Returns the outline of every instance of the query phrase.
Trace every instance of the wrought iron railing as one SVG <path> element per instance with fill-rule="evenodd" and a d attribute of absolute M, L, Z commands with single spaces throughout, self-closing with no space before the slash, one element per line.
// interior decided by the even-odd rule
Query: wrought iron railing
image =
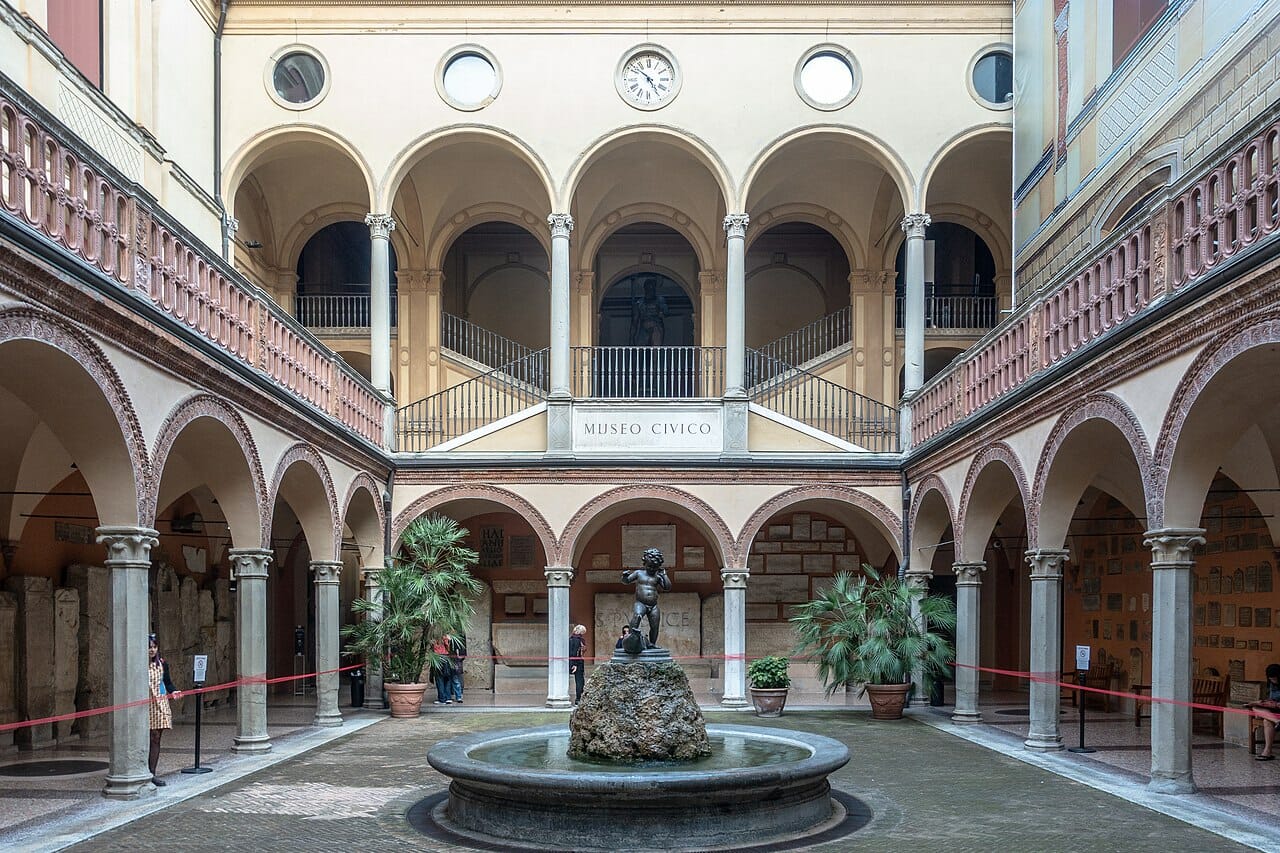
<path fill-rule="evenodd" d="M 779 362 L 789 365 L 802 365 L 822 356 L 850 341 L 852 312 L 849 305 L 837 311 L 826 315 L 810 323 L 760 347 L 759 352 Z"/>
<path fill-rule="evenodd" d="M 443 443 L 517 413 L 547 399 L 549 350 L 541 349 L 436 394 L 399 408 L 396 413 L 397 447 L 400 452 L 423 452 Z"/>
<path fill-rule="evenodd" d="M 571 379 L 573 396 L 577 398 L 651 398 L 668 399 L 715 398 L 723 396 L 725 352 L 723 347 L 677 346 L 648 347 L 631 346 L 571 347 Z"/>
<path fill-rule="evenodd" d="M 446 312 L 442 316 L 442 343 L 444 347 L 472 360 L 495 368 L 520 361 L 533 353 L 534 349 L 474 323 Z"/>
<path fill-rule="evenodd" d="M 898 410 L 892 407 L 796 367 L 782 363 L 760 351 L 747 349 L 747 376 L 752 377 L 766 377 L 752 384 L 750 392 L 753 401 L 764 407 L 873 452 L 896 453 L 899 448 Z"/>
<path fill-rule="evenodd" d="M 1000 320 L 998 296 L 974 296 L 968 295 L 956 296 L 934 295 L 925 298 L 925 327 L 930 328 L 957 329 L 988 329 L 994 327 Z M 895 323 L 897 328 L 903 328 L 905 319 L 905 297 L 899 295 L 896 299 Z"/>
<path fill-rule="evenodd" d="M 367 291 L 363 294 L 308 294 L 295 296 L 295 316 L 303 325 L 313 329 L 355 329 L 366 330 L 370 327 L 371 299 L 367 292 L 369 285 L 359 285 Z M 389 306 L 391 326 L 395 327 L 397 323 L 397 301 L 392 293 Z"/>

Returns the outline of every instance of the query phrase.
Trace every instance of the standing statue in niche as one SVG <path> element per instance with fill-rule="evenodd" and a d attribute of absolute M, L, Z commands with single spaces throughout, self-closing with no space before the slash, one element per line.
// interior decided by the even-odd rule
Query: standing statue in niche
<path fill-rule="evenodd" d="M 665 318 L 668 313 L 668 307 L 665 299 L 657 293 L 657 281 L 653 278 L 646 278 L 643 282 L 643 297 L 632 297 L 631 344 L 635 346 L 658 347 L 663 346 L 665 334 Z"/>
<path fill-rule="evenodd" d="M 655 647 L 659 634 L 661 616 L 658 601 L 659 592 L 671 591 L 671 583 L 663 567 L 664 558 L 660 550 L 652 548 L 645 550 L 642 558 L 643 568 L 624 571 L 622 575 L 623 582 L 636 584 L 636 597 L 629 625 L 631 632 L 624 641 L 624 650 L 629 654 L 636 654 L 648 647 Z M 639 631 L 641 620 L 646 618 L 649 624 L 647 645 L 644 637 Z"/>

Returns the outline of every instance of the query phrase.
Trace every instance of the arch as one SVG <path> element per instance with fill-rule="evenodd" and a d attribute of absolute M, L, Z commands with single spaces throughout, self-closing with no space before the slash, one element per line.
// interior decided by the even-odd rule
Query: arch
<path fill-rule="evenodd" d="M 368 210 L 373 210 L 377 195 L 371 168 L 357 147 L 348 140 L 327 127 L 306 123 L 292 123 L 271 128 L 249 139 L 236 150 L 228 160 L 224 172 L 223 198 L 234 204 L 235 194 L 241 183 L 271 151 L 295 142 L 314 142 L 345 155 L 358 170 L 365 183 L 369 205 Z"/>
<path fill-rule="evenodd" d="M 794 222 L 806 223 L 822 229 L 833 237 L 844 249 L 850 269 L 862 269 L 866 262 L 866 252 L 860 238 L 844 218 L 823 206 L 806 202 L 797 202 L 777 205 L 753 216 L 746 243 L 746 252 L 750 252 L 754 243 L 772 227 Z"/>
<path fill-rule="evenodd" d="M 233 539 L 236 547 L 257 547 L 269 534 L 271 523 L 271 505 L 267 500 L 267 489 L 258 450 L 245 422 L 239 413 L 211 394 L 200 392 L 187 397 L 177 403 L 163 423 L 158 433 L 152 455 L 154 475 L 152 489 L 148 490 L 146 512 L 140 515 L 140 521 L 145 527 L 154 525 L 160 497 L 159 491 L 172 449 L 184 430 L 195 421 L 206 418 L 216 421 L 224 427 L 242 452 L 249 474 L 249 488 L 255 503 L 252 513 L 247 514 L 236 506 L 230 495 L 218 496 L 223 513 L 235 532 L 242 528 L 241 522 L 255 517 L 259 529 Z"/>
<path fill-rule="evenodd" d="M 820 124 L 797 128 L 769 142 L 753 159 L 743 179 L 739 198 L 744 205 L 750 201 L 750 193 L 763 168 L 781 151 L 791 144 L 807 138 L 825 135 L 847 138 L 872 155 L 874 160 L 891 178 L 898 189 L 904 210 L 909 211 L 915 210 L 916 196 L 910 170 L 903 159 L 884 141 L 868 133 L 845 126 Z"/>
<path fill-rule="evenodd" d="M 1007 502 L 993 513 L 983 510 L 975 514 L 972 510 L 976 494 L 978 500 L 988 498 L 998 503 L 1000 495 L 988 495 L 984 492 L 977 492 L 980 477 L 985 484 L 992 476 L 986 472 L 994 465 L 1002 465 L 1009 473 L 1025 512 L 1029 504 L 1027 483 L 1022 463 L 1009 445 L 1002 441 L 984 447 L 973 459 L 966 475 L 959 506 L 958 527 L 956 534 L 958 561 L 969 561 L 980 559 L 973 554 L 982 554 L 976 547 L 980 542 L 984 547 L 994 528 L 995 522 L 1006 506 Z"/>
<path fill-rule="evenodd" d="M 760 507 L 749 517 L 735 543 L 734 558 L 739 566 L 744 566 L 747 554 L 753 541 L 768 520 L 789 506 L 803 502 L 824 500 L 848 504 L 864 515 L 875 529 L 887 542 L 890 550 L 901 561 L 902 526 L 899 520 L 888 507 L 878 500 L 854 488 L 833 485 L 797 487 L 776 495 Z"/>
<path fill-rule="evenodd" d="M 926 208 L 934 223 L 946 222 L 963 226 L 978 235 L 986 245 L 996 261 L 996 275 L 1008 275 L 1012 269 L 1011 240 L 989 216 L 967 205 L 956 203 L 937 203 Z M 895 257 L 900 243 L 905 237 L 900 228 L 886 247 L 891 248 Z"/>
<path fill-rule="evenodd" d="M 921 209 L 929 210 L 928 195 L 929 187 L 940 165 L 945 161 L 946 157 L 968 142 L 987 136 L 1008 135 L 1010 147 L 1010 155 L 1012 159 L 1012 138 L 1013 130 L 1011 121 L 992 121 L 970 127 L 954 135 L 940 146 L 931 157 L 925 168 L 916 194 L 921 201 Z"/>
<path fill-rule="evenodd" d="M 737 198 L 734 194 L 734 187 L 727 168 L 711 146 L 695 135 L 669 126 L 657 124 L 643 124 L 624 127 L 610 132 L 594 140 L 576 158 L 565 177 L 556 205 L 558 210 L 570 210 L 582 178 L 594 162 L 612 148 L 634 141 L 657 141 L 665 143 L 691 156 L 709 171 L 719 188 L 726 210 L 736 210 Z M 714 267 L 704 266 L 708 270 Z"/>
<path fill-rule="evenodd" d="M 1160 514 L 1155 497 L 1157 491 L 1150 445 L 1135 414 L 1124 402 L 1114 395 L 1105 392 L 1090 395 L 1063 413 L 1049 434 L 1039 460 L 1030 502 L 1027 506 L 1028 548 L 1061 547 L 1071 515 L 1058 520 L 1060 528 L 1047 544 L 1041 540 L 1044 518 L 1042 514 L 1048 490 L 1050 475 L 1060 470 L 1057 457 L 1067 439 L 1090 420 L 1103 421 L 1118 431 L 1127 444 L 1136 466 L 1142 492 L 1142 506 L 1128 506 L 1137 516 L 1144 509 L 1149 528 L 1158 523 Z M 1098 472 L 1090 474 L 1090 482 Z M 1087 480 L 1083 488 L 1091 484 Z"/>
<path fill-rule="evenodd" d="M 618 487 L 598 495 L 579 508 L 566 526 L 560 540 L 560 565 L 573 565 L 579 548 L 604 524 L 621 513 L 636 508 L 657 508 L 691 523 L 718 548 L 723 567 L 734 554 L 732 534 L 720 515 L 706 502 L 684 490 L 669 486 L 648 484 Z"/>
<path fill-rule="evenodd" d="M 1181 138 L 1150 153 L 1139 162 L 1131 163 L 1110 183 L 1113 188 L 1099 203 L 1090 226 L 1090 241 L 1095 244 L 1105 238 L 1103 232 L 1113 229 L 1129 208 L 1150 193 L 1162 187 L 1168 187 L 1181 177 L 1183 170 Z"/>
<path fill-rule="evenodd" d="M 592 263 L 608 237 L 626 226 L 645 222 L 659 224 L 672 229 L 685 238 L 694 250 L 701 271 L 716 270 L 716 244 L 706 235 L 693 218 L 674 207 L 662 204 L 642 202 L 627 205 L 612 211 L 595 222 L 581 244 L 581 256 L 585 264 Z"/>
<path fill-rule="evenodd" d="M 394 518 L 391 532 L 392 554 L 396 550 L 400 537 L 411 522 L 425 513 L 451 502 L 465 500 L 477 500 L 498 504 L 504 509 L 521 516 L 528 522 L 537 536 L 549 565 L 559 565 L 559 553 L 555 534 L 543 515 L 525 498 L 509 490 L 487 485 L 461 485 L 442 488 L 422 496 L 413 501 Z"/>
<path fill-rule="evenodd" d="M 309 444 L 298 442 L 287 448 L 277 462 L 268 496 L 268 506 L 272 514 L 278 500 L 283 496 L 301 523 L 314 559 L 332 560 L 337 558 L 340 546 L 342 518 L 340 514 L 333 482 L 328 467 L 317 450 Z M 291 469 L 298 463 L 308 466 L 320 482 L 323 489 L 328 516 L 323 520 L 305 506 L 301 506 L 300 496 L 295 492 L 292 501 L 287 494 L 292 490 L 284 480 Z M 337 544 L 332 554 L 319 556 L 321 547 L 328 547 L 332 542 Z M 264 530 L 263 547 L 270 547 L 271 530 Z M 295 487 L 304 485 L 295 483 Z M 282 495 L 282 487 L 286 493 Z"/>
<path fill-rule="evenodd" d="M 912 503 L 910 509 L 910 518 L 911 528 L 913 532 L 926 496 L 931 492 L 937 492 L 945 506 L 947 521 L 954 529 L 958 527 L 958 519 L 955 509 L 955 505 L 948 487 L 937 473 L 929 473 L 913 488 Z"/>
<path fill-rule="evenodd" d="M 376 196 L 379 210 L 389 209 L 405 178 L 416 165 L 432 153 L 464 141 L 469 137 L 481 139 L 506 149 L 532 170 L 542 186 L 550 214 L 555 198 L 554 188 L 549 169 L 533 149 L 513 134 L 494 126 L 471 124 L 460 124 L 441 127 L 418 136 L 402 148 L 392 160 L 379 185 Z"/>
<path fill-rule="evenodd" d="M 551 238 L 545 215 L 541 217 L 518 205 L 502 202 L 487 202 L 467 207 L 455 213 L 446 220 L 446 224 L 432 238 L 427 253 L 427 269 L 441 269 L 449 250 L 456 240 L 472 228 L 491 222 L 503 222 L 523 228 L 541 245 L 549 260 L 551 256 Z"/>
<path fill-rule="evenodd" d="M 296 221 L 280 242 L 279 257 L 288 270 L 296 270 L 301 253 L 311 238 L 330 225 L 348 221 L 364 224 L 364 217 L 369 212 L 346 202 L 333 202 L 316 209 L 307 215 L 315 217 L 308 221 L 305 216 Z M 389 234 L 393 249 L 401 267 L 407 267 L 412 250 L 403 231 L 399 228 Z"/>
<path fill-rule="evenodd" d="M 948 527 L 952 529 L 952 541 L 958 541 L 958 525 L 954 502 L 949 489 L 943 480 L 935 473 L 930 473 L 923 478 L 913 491 L 912 502 L 910 510 L 911 552 L 908 556 L 908 566 L 913 565 L 915 561 L 911 554 L 921 554 L 921 566 L 931 568 L 934 556 L 938 548 L 943 544 L 940 540 Z M 942 513 L 936 511 L 940 503 Z"/>
<path fill-rule="evenodd" d="M 633 264 L 612 274 L 601 287 L 597 287 L 593 299 L 594 310 L 599 311 L 606 293 L 615 285 L 627 278 L 638 275 L 660 275 L 672 281 L 682 289 L 696 308 L 699 294 L 697 289 L 679 272 L 669 267 L 656 264 Z"/>
<path fill-rule="evenodd" d="M 504 271 L 514 269 L 523 270 L 532 273 L 541 279 L 546 285 L 549 295 L 550 282 L 546 272 L 526 263 L 509 262 L 496 265 L 482 272 L 469 285 L 466 292 L 466 303 L 469 304 L 472 297 L 479 286 L 485 279 Z"/>
<path fill-rule="evenodd" d="M 368 472 L 360 471 L 351 481 L 339 506 L 340 512 L 335 529 L 335 553 L 342 554 L 344 527 L 350 527 L 357 545 L 369 546 L 370 551 L 368 559 L 360 559 L 360 564 L 365 567 L 379 568 L 383 565 L 386 528 L 386 517 L 382 498 L 383 492 L 382 487 Z"/>
<path fill-rule="evenodd" d="M 148 515 L 146 502 L 154 487 L 153 468 L 149 462 L 145 439 L 135 409 L 122 379 L 102 349 L 82 331 L 59 317 L 37 309 L 23 307 L 0 310 L 0 346 L 19 341 L 28 341 L 49 347 L 67 356 L 101 393 L 110 411 L 102 420 L 113 419 L 119 428 L 122 446 L 112 448 L 101 457 L 101 464 L 88 463 L 87 447 L 68 447 L 84 468 L 82 472 L 92 491 L 99 520 L 104 524 L 137 524 L 149 526 L 154 520 L 154 513 Z M 82 411 L 58 413 L 64 419 L 87 417 L 88 412 Z M 99 435 L 89 440 L 95 448 L 102 448 L 105 437 Z M 37 410 L 37 415 L 45 420 L 45 414 Z M 59 435 L 60 441 L 67 441 L 66 436 Z"/>

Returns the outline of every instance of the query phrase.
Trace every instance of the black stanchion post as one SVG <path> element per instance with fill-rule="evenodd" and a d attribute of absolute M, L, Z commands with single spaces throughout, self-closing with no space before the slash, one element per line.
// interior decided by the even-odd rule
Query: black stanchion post
<path fill-rule="evenodd" d="M 1082 754 L 1087 753 L 1093 753 L 1097 750 L 1085 746 L 1085 713 L 1086 691 L 1080 690 L 1078 695 L 1079 721 L 1079 746 L 1067 749 L 1069 752 Z M 1077 677 L 1078 685 L 1083 688 L 1086 684 L 1087 670 L 1077 670 Z"/>
<path fill-rule="evenodd" d="M 194 751 L 194 766 L 180 770 L 185 774 L 200 774 L 212 772 L 212 768 L 201 766 L 200 752 L 202 723 L 202 694 L 196 692 L 196 697 Z M 198 655 L 194 657 L 195 663 L 195 674 L 194 687 L 198 691 L 204 687 L 207 667 L 207 655 Z"/>

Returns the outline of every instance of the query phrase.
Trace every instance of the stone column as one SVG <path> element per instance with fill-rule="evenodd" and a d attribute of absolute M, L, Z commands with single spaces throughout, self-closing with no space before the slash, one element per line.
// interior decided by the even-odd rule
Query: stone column
<path fill-rule="evenodd" d="M 242 679 L 266 679 L 266 585 L 269 565 L 274 553 L 268 549 L 232 549 L 228 551 L 237 582 L 237 678 Z M 267 726 L 267 685 L 263 683 L 241 684 L 237 689 L 237 732 L 234 738 L 233 751 L 248 753 L 265 752 L 271 749 Z"/>
<path fill-rule="evenodd" d="M 552 213 L 548 218 L 552 239 L 550 293 L 549 377 L 550 381 L 547 416 L 548 442 L 548 453 L 552 455 L 568 455 L 572 451 L 570 365 L 570 280 L 569 259 L 570 235 L 574 227 L 573 217 L 566 213 Z"/>
<path fill-rule="evenodd" d="M 366 682 L 364 709 L 379 711 L 384 710 L 382 698 L 383 686 L 382 662 L 376 658 L 367 658 L 365 666 Z M 367 599 L 377 602 L 376 611 L 367 618 L 381 618 L 381 609 L 382 595 L 379 584 L 379 571 L 375 569 L 365 569 L 364 576 Z"/>
<path fill-rule="evenodd" d="M 8 592 L 0 592 L 0 725 L 18 721 L 16 686 L 16 677 L 18 668 L 16 635 L 17 621 L 17 597 Z M 14 731 L 0 732 L 0 755 L 7 753 L 13 746 Z M 102 704 L 109 704 L 109 696 L 106 701 Z"/>
<path fill-rule="evenodd" d="M 573 567 L 547 567 L 544 572 L 548 589 L 548 694 L 546 705 L 553 708 L 565 708 L 572 704 L 569 695 L 568 686 L 569 590 L 574 574 Z"/>
<path fill-rule="evenodd" d="M 370 307 L 370 379 L 375 388 L 386 395 L 390 396 L 390 296 L 389 235 L 397 226 L 389 213 L 369 213 L 365 218 L 365 223 L 369 226 L 371 238 Z"/>
<path fill-rule="evenodd" d="M 1026 552 L 1026 558 L 1031 567 L 1031 617 L 1030 662 L 1032 675 L 1041 680 L 1033 680 L 1030 685 L 1030 725 L 1025 747 L 1035 750 L 1060 750 L 1063 746 L 1059 723 L 1060 687 L 1062 658 L 1061 639 L 1061 601 L 1063 564 L 1068 557 L 1068 551 L 1059 549 L 1041 549 Z"/>
<path fill-rule="evenodd" d="M 328 727 L 341 726 L 343 721 L 339 708 L 339 672 L 327 672 L 339 668 L 339 589 L 340 575 L 343 564 L 339 561 L 312 561 L 311 565 L 314 575 L 316 613 L 315 617 L 317 689 L 316 711 L 314 725 Z"/>
<path fill-rule="evenodd" d="M 745 614 L 747 585 L 750 573 L 744 569 L 722 568 L 721 573 L 724 590 L 724 686 L 721 704 L 726 707 L 735 708 L 747 706 L 745 644 L 746 622 Z"/>
<path fill-rule="evenodd" d="M 955 702 L 952 720 L 960 723 L 981 722 L 982 718 L 978 708 L 978 695 L 979 635 L 981 574 L 986 570 L 985 562 L 955 563 L 953 569 L 956 578 L 957 610 L 955 688 Z"/>
<path fill-rule="evenodd" d="M 15 642 L 17 657 L 17 708 L 23 719 L 39 719 L 55 714 L 55 655 L 54 636 L 55 624 L 53 583 L 48 577 L 13 576 L 4 581 L 4 587 L 15 595 L 17 602 Z M 15 742 L 23 749 L 38 749 L 55 746 L 53 724 L 42 724 L 18 729 L 14 732 Z"/>
<path fill-rule="evenodd" d="M 918 663 L 913 668 L 911 676 L 914 688 L 910 693 L 909 704 L 913 706 L 928 705 L 929 697 L 925 682 L 925 675 L 922 663 Z M 918 595 L 928 594 L 930 581 L 933 575 L 932 570 L 913 567 L 909 564 L 908 568 L 905 574 L 905 583 L 914 590 L 918 591 Z M 925 626 L 925 620 L 919 609 L 918 598 L 912 601 L 912 612 L 914 621 L 922 630 Z"/>
<path fill-rule="evenodd" d="M 726 397 L 745 397 L 745 232 L 749 223 L 749 216 L 745 213 L 726 215 L 723 225 L 728 237 L 726 272 L 725 342 L 726 350 L 725 359 Z"/>
<path fill-rule="evenodd" d="M 924 245 L 926 230 L 932 218 L 926 213 L 914 213 L 904 217 L 900 225 L 906 235 L 905 304 L 904 330 L 905 358 L 904 394 L 913 393 L 923 385 L 924 356 L 924 316 L 925 312 Z"/>
<path fill-rule="evenodd" d="M 1152 624 L 1151 695 L 1153 699 L 1168 699 L 1181 703 L 1192 702 L 1192 573 L 1195 563 L 1191 548 L 1205 542 L 1203 528 L 1166 528 L 1147 531 L 1143 542 L 1152 549 Z M 1195 787 L 1192 770 L 1192 708 L 1153 700 L 1151 707 L 1151 789 L 1160 793 L 1194 793 Z"/>
<path fill-rule="evenodd" d="M 149 629 L 148 577 L 150 566 L 150 551 L 158 542 L 158 532 L 149 528 L 126 526 L 104 526 L 97 529 L 97 541 L 107 546 L 108 557 L 104 562 L 111 574 L 112 687 L 111 698 L 114 705 L 146 699 L 149 695 L 147 646 Z M 147 765 L 149 747 L 148 708 L 144 704 L 112 712 L 109 740 L 109 768 L 103 793 L 107 798 L 134 799 L 141 793 L 152 777 Z"/>

